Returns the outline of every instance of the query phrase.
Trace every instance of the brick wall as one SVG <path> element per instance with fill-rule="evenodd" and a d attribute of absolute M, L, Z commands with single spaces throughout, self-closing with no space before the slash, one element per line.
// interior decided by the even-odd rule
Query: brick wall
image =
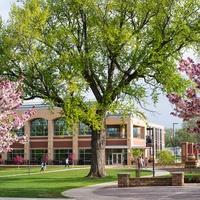
<path fill-rule="evenodd" d="M 170 174 L 172 174 L 172 177 L 167 178 L 151 177 L 132 178 L 130 178 L 130 174 L 128 173 L 118 174 L 118 187 L 129 187 L 146 186 L 183 186 L 184 184 L 184 173 L 182 172 L 174 172 Z"/>

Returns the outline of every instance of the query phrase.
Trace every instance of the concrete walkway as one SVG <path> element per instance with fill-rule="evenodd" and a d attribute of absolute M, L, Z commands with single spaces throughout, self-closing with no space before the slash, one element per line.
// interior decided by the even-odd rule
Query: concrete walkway
<path fill-rule="evenodd" d="M 177 200 L 181 199 L 182 200 L 199 200 L 200 198 L 200 184 L 191 184 L 183 186 L 176 186 L 178 187 L 168 186 L 137 187 L 119 188 L 117 186 L 117 181 L 114 182 L 104 183 L 91 186 L 84 187 L 76 189 L 72 189 L 64 192 L 62 194 L 67 197 L 74 198 L 74 200 L 119 200 L 117 199 L 124 200 Z M 161 170 L 156 170 L 155 172 L 155 176 L 167 175 L 169 172 Z"/>

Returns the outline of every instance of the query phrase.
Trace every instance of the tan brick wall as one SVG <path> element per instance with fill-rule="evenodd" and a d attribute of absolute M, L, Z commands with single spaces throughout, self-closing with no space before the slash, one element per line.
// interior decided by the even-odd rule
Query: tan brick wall
<path fill-rule="evenodd" d="M 147 186 L 183 186 L 184 184 L 184 172 L 174 172 L 173 174 L 172 172 L 172 177 L 167 178 L 151 177 L 132 178 L 130 178 L 130 174 L 128 173 L 118 174 L 118 187 L 130 187 Z"/>

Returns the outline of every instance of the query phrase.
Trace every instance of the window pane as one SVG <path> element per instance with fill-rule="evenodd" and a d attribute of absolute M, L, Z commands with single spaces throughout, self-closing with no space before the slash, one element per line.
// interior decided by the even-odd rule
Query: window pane
<path fill-rule="evenodd" d="M 54 135 L 59 135 L 57 136 L 62 135 L 72 135 L 72 130 L 68 130 L 67 122 L 65 118 L 60 118 L 54 121 Z"/>
<path fill-rule="evenodd" d="M 45 119 L 39 118 L 37 119 L 36 119 L 32 121 L 31 122 L 31 130 L 30 132 L 31 136 L 47 136 L 48 134 L 48 121 Z"/>
<path fill-rule="evenodd" d="M 90 127 L 89 127 L 83 123 L 81 121 L 79 124 L 79 135 L 91 135 L 92 131 L 91 131 Z"/>

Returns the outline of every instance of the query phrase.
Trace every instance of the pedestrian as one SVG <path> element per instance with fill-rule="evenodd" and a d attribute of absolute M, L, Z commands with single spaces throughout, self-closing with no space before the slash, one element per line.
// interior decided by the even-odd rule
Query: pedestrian
<path fill-rule="evenodd" d="M 138 169 L 140 169 L 140 157 L 137 158 Z"/>
<path fill-rule="evenodd" d="M 140 168 L 142 168 L 143 164 L 144 166 L 143 159 L 140 155 Z"/>
<path fill-rule="evenodd" d="M 44 171 L 46 171 L 46 163 L 45 161 L 43 165 Z"/>
<path fill-rule="evenodd" d="M 65 167 L 68 166 L 69 168 L 69 160 L 70 159 L 66 158 Z"/>
<path fill-rule="evenodd" d="M 42 172 L 43 171 L 44 173 L 44 162 L 42 162 L 40 168 L 40 172 Z"/>
<path fill-rule="evenodd" d="M 145 161 L 145 168 L 149 167 L 148 166 L 148 158 L 146 156 Z"/>

